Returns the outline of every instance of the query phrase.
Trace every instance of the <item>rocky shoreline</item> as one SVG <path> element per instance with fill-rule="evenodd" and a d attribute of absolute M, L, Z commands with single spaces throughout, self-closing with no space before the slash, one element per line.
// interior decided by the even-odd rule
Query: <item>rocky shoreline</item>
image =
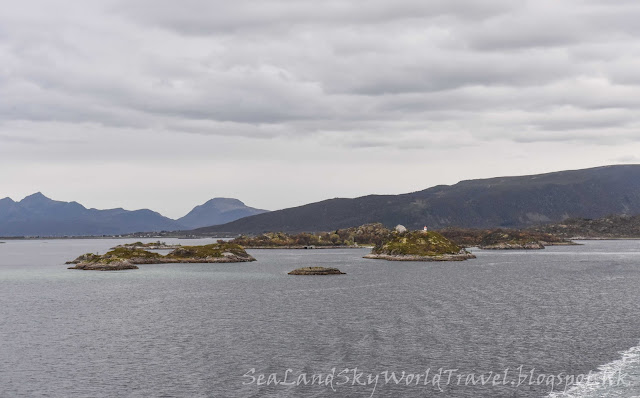
<path fill-rule="evenodd" d="M 486 250 L 538 250 L 545 249 L 545 247 L 542 243 L 538 242 L 516 243 L 503 242 L 491 245 L 482 245 L 478 246 L 479 249 Z"/>
<path fill-rule="evenodd" d="M 101 263 L 100 261 L 92 262 L 79 262 L 73 267 L 68 267 L 68 269 L 79 269 L 90 270 L 102 268 L 109 269 L 137 269 L 136 264 L 161 264 L 184 263 L 232 263 L 256 261 L 256 259 L 251 256 L 247 257 L 242 257 L 229 253 L 224 253 L 222 257 L 188 258 L 163 258 L 151 259 L 136 257 L 124 260 L 117 260 L 106 263 Z"/>
<path fill-rule="evenodd" d="M 140 269 L 129 260 L 123 260 L 121 261 L 116 261 L 108 263 L 101 263 L 97 262 L 93 263 L 83 262 L 85 263 L 79 263 L 73 267 L 68 267 L 68 269 L 90 270 L 101 271 L 113 271 L 135 269 Z"/>
<path fill-rule="evenodd" d="M 375 254 L 369 254 L 363 257 L 365 258 L 370 259 L 377 259 L 391 261 L 459 261 L 463 261 L 469 259 L 473 259 L 477 257 L 471 253 L 467 252 L 466 253 L 454 254 L 447 254 L 428 256 L 409 255 Z"/>

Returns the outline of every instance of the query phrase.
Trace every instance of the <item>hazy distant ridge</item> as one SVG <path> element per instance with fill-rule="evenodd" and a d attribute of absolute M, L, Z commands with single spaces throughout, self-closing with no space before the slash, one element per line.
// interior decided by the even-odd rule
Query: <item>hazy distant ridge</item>
<path fill-rule="evenodd" d="M 247 216 L 259 214 L 267 212 L 266 210 L 249 207 L 239 200 L 231 198 L 214 198 L 201 205 L 197 206 L 186 215 L 176 221 L 187 228 L 196 228 L 218 224 L 228 223 Z"/>
<path fill-rule="evenodd" d="M 88 209 L 76 202 L 67 202 L 52 200 L 40 193 L 36 193 L 16 202 L 9 198 L 0 199 L 0 236 L 72 236 L 95 235 L 115 235 L 136 232 L 159 231 L 170 231 L 195 228 L 205 225 L 212 225 L 232 221 L 248 215 L 258 214 L 265 211 L 249 207 L 237 199 L 215 198 L 195 208 L 187 215 L 176 221 L 148 209 L 129 211 L 121 208 L 105 210 Z"/>

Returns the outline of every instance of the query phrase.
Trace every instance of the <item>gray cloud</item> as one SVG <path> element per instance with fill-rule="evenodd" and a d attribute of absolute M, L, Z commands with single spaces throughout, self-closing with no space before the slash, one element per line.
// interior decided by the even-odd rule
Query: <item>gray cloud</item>
<path fill-rule="evenodd" d="M 371 120 L 393 129 L 393 121 L 423 121 L 423 127 L 439 124 L 448 114 L 450 124 L 473 123 L 500 112 L 507 119 L 513 107 L 522 113 L 510 123 L 540 132 L 582 128 L 620 127 L 635 121 L 637 68 L 640 63 L 640 46 L 632 40 L 636 28 L 632 17 L 640 8 L 630 1 L 615 5 L 594 1 L 509 1 L 469 2 L 465 1 L 337 2 L 317 3 L 301 1 L 227 2 L 192 0 L 181 3 L 143 0 L 119 2 L 106 1 L 80 6 L 73 13 L 49 15 L 51 9 L 37 1 L 27 2 L 42 8 L 21 6 L 3 17 L 1 86 L 8 101 L 0 104 L 4 120 L 91 122 L 113 127 L 153 128 L 218 135 L 271 136 L 281 134 L 312 134 L 325 130 L 361 131 L 363 146 L 369 141 L 361 127 Z M 560 109 L 572 107 L 571 120 L 542 121 L 550 109 Z M 594 119 L 589 114 L 593 108 L 623 108 L 616 117 Z M 517 133 L 501 130 L 499 116 L 495 133 L 518 140 Z M 586 86 L 595 79 L 600 82 L 597 93 Z M 611 57 L 611 45 L 616 46 L 615 57 Z"/>
<path fill-rule="evenodd" d="M 633 85 L 637 82 L 638 47 L 624 40 L 633 36 L 635 26 L 628 17 L 639 9 L 631 2 L 612 7 L 600 2 L 492 1 L 479 4 L 463 1 L 329 2 L 318 8 L 316 3 L 300 1 L 222 2 L 191 0 L 185 3 L 148 1 L 102 2 L 57 19 L 20 9 L 6 17 L 3 64 L 0 83 L 10 100 L 0 109 L 7 119 L 96 122 L 111 126 L 175 128 L 191 132 L 208 123 L 200 132 L 227 134 L 223 129 L 210 127 L 226 123 L 247 124 L 236 133 L 251 136 L 281 132 L 312 133 L 318 130 L 296 129 L 300 121 L 315 121 L 329 129 L 345 124 L 341 121 L 394 121 L 402 112 L 402 119 L 424 118 L 426 125 L 446 112 L 454 116 L 473 107 L 477 113 L 495 112 L 516 105 L 533 117 L 527 124 L 543 131 L 548 127 L 535 116 L 550 107 L 570 105 L 585 112 L 592 106 L 616 107 L 629 105 L 631 96 L 626 95 L 605 101 L 620 91 L 616 85 Z M 603 105 L 587 104 L 589 98 L 572 98 L 573 79 L 593 77 L 605 80 L 597 97 Z M 611 60 L 604 47 L 612 42 L 626 46 L 626 56 Z M 486 99 L 472 94 L 485 87 L 495 87 Z M 602 24 L 601 15 L 610 22 Z M 259 125 L 279 126 L 266 129 Z"/>
<path fill-rule="evenodd" d="M 43 160 L 66 168 L 79 161 L 85 168 L 92 159 L 107 164 L 150 164 L 162 169 L 161 158 L 226 168 L 271 165 L 285 175 L 293 163 L 309 161 L 320 168 L 327 159 L 352 167 L 354 161 L 374 167 L 387 150 L 412 165 L 419 150 L 444 160 L 476 157 L 473 148 L 494 151 L 498 148 L 522 166 L 540 162 L 539 144 L 574 147 L 572 164 L 549 157 L 559 168 L 592 164 L 579 157 L 594 158 L 595 148 L 608 152 L 599 159 L 626 159 L 638 141 L 640 122 L 640 41 L 640 5 L 635 1 L 573 0 L 401 1 L 363 0 L 316 2 L 302 0 L 224 1 L 188 0 L 180 2 L 150 0 L 71 2 L 67 0 L 27 0 L 4 7 L 0 19 L 0 151 L 6 164 Z M 501 170 L 487 159 L 485 170 Z M 277 208 L 275 201 L 261 206 Z M 353 181 L 337 182 L 348 188 Z M 409 175 L 403 183 L 414 184 Z"/>
<path fill-rule="evenodd" d="M 494 0 L 479 2 L 470 2 L 462 0 L 435 0 L 427 2 L 414 0 L 399 0 L 392 3 L 381 0 L 324 1 L 320 6 L 315 2 L 288 0 L 268 0 L 257 3 L 247 0 L 230 2 L 198 0 L 187 0 L 177 4 L 171 1 L 136 0 L 119 3 L 113 7 L 113 11 L 152 25 L 168 28 L 184 34 L 206 35 L 223 32 L 236 32 L 244 30 L 262 32 L 270 28 L 289 29 L 294 26 L 311 25 L 349 26 L 354 25 L 378 25 L 396 21 L 403 21 L 419 19 L 432 19 L 444 16 L 451 16 L 464 19 L 481 19 L 508 11 L 521 1 Z"/>

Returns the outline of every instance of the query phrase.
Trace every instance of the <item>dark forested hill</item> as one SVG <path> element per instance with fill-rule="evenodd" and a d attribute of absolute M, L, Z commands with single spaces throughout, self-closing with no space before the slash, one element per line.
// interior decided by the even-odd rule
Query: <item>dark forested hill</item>
<path fill-rule="evenodd" d="M 352 199 L 332 199 L 297 207 L 252 216 L 222 225 L 197 229 L 196 233 L 208 234 L 218 232 L 241 233 L 259 233 L 267 231 L 299 232 L 304 231 L 325 231 L 376 222 L 381 222 L 390 228 L 400 223 L 412 229 L 421 228 L 425 225 L 436 229 L 451 226 L 481 228 L 506 227 L 525 227 L 537 224 L 555 222 L 572 217 L 597 218 L 613 214 L 640 215 L 640 165 L 617 165 L 579 170 L 565 171 L 528 176 L 506 177 L 463 181 L 451 186 L 443 185 L 412 193 L 399 195 L 373 195 Z"/>

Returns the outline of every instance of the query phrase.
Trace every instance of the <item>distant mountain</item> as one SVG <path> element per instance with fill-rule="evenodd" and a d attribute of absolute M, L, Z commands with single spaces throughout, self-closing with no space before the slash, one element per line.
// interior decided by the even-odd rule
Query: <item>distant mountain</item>
<path fill-rule="evenodd" d="M 29 196 L 18 202 L 8 198 L 0 199 L 0 236 L 20 236 L 113 235 L 140 232 L 185 230 L 204 225 L 211 226 L 194 229 L 193 233 L 208 234 L 225 232 L 236 233 L 327 231 L 377 222 L 391 228 L 400 223 L 411 229 L 421 229 L 425 224 L 431 228 L 442 228 L 452 226 L 472 228 L 527 227 L 547 223 L 556 223 L 569 218 L 585 218 L 594 219 L 612 215 L 640 215 L 640 165 L 619 165 L 518 177 L 504 177 L 464 181 L 450 186 L 443 185 L 412 193 L 399 195 L 373 195 L 352 199 L 332 199 L 293 208 L 258 214 L 264 210 L 249 208 L 236 199 L 217 198 L 193 209 L 190 213 L 178 220 L 173 220 L 150 210 L 129 211 L 122 209 L 99 210 L 88 209 L 76 202 L 63 202 L 52 200 L 39 193 Z M 221 225 L 212 225 L 239 218 L 244 217 Z"/>
<path fill-rule="evenodd" d="M 640 165 L 618 165 L 526 176 L 493 178 L 463 181 L 451 186 L 443 185 L 412 193 L 399 195 L 373 195 L 352 199 L 334 199 L 248 217 L 222 225 L 197 229 L 194 233 L 209 234 L 218 232 L 239 233 L 260 233 L 268 231 L 300 232 L 307 231 L 327 231 L 381 221 L 387 228 L 400 224 L 412 229 L 419 229 L 426 225 L 432 228 L 441 228 L 450 226 L 480 228 L 509 227 L 525 227 L 538 224 L 556 222 L 572 217 L 597 218 L 612 214 L 640 215 Z"/>
<path fill-rule="evenodd" d="M 267 210 L 258 209 L 246 206 L 243 202 L 237 199 L 229 198 L 214 198 L 201 205 L 197 206 L 186 215 L 178 219 L 177 222 L 190 229 L 226 223 L 237 220 L 241 218 L 267 212 Z"/>
<path fill-rule="evenodd" d="M 150 231 L 173 230 L 184 228 L 179 223 L 150 210 L 144 210 L 128 211 L 120 208 L 106 210 L 88 209 L 76 202 L 66 202 L 51 200 L 40 193 L 36 193 L 16 202 L 8 198 L 0 200 L 0 236 L 32 236 L 111 235 L 142 231 Z"/>
<path fill-rule="evenodd" d="M 175 220 L 165 217 L 158 213 L 147 209 L 130 211 L 121 208 L 105 210 L 88 209 L 76 202 L 65 202 L 49 199 L 41 193 L 35 193 L 18 202 L 8 198 L 0 199 L 0 236 L 75 236 L 98 235 L 117 235 L 138 232 L 174 231 L 195 228 L 205 225 L 212 225 L 236 220 L 247 215 L 256 214 L 266 211 L 248 207 L 238 200 L 234 199 L 217 198 L 195 208 L 187 215 L 179 220 Z"/>

